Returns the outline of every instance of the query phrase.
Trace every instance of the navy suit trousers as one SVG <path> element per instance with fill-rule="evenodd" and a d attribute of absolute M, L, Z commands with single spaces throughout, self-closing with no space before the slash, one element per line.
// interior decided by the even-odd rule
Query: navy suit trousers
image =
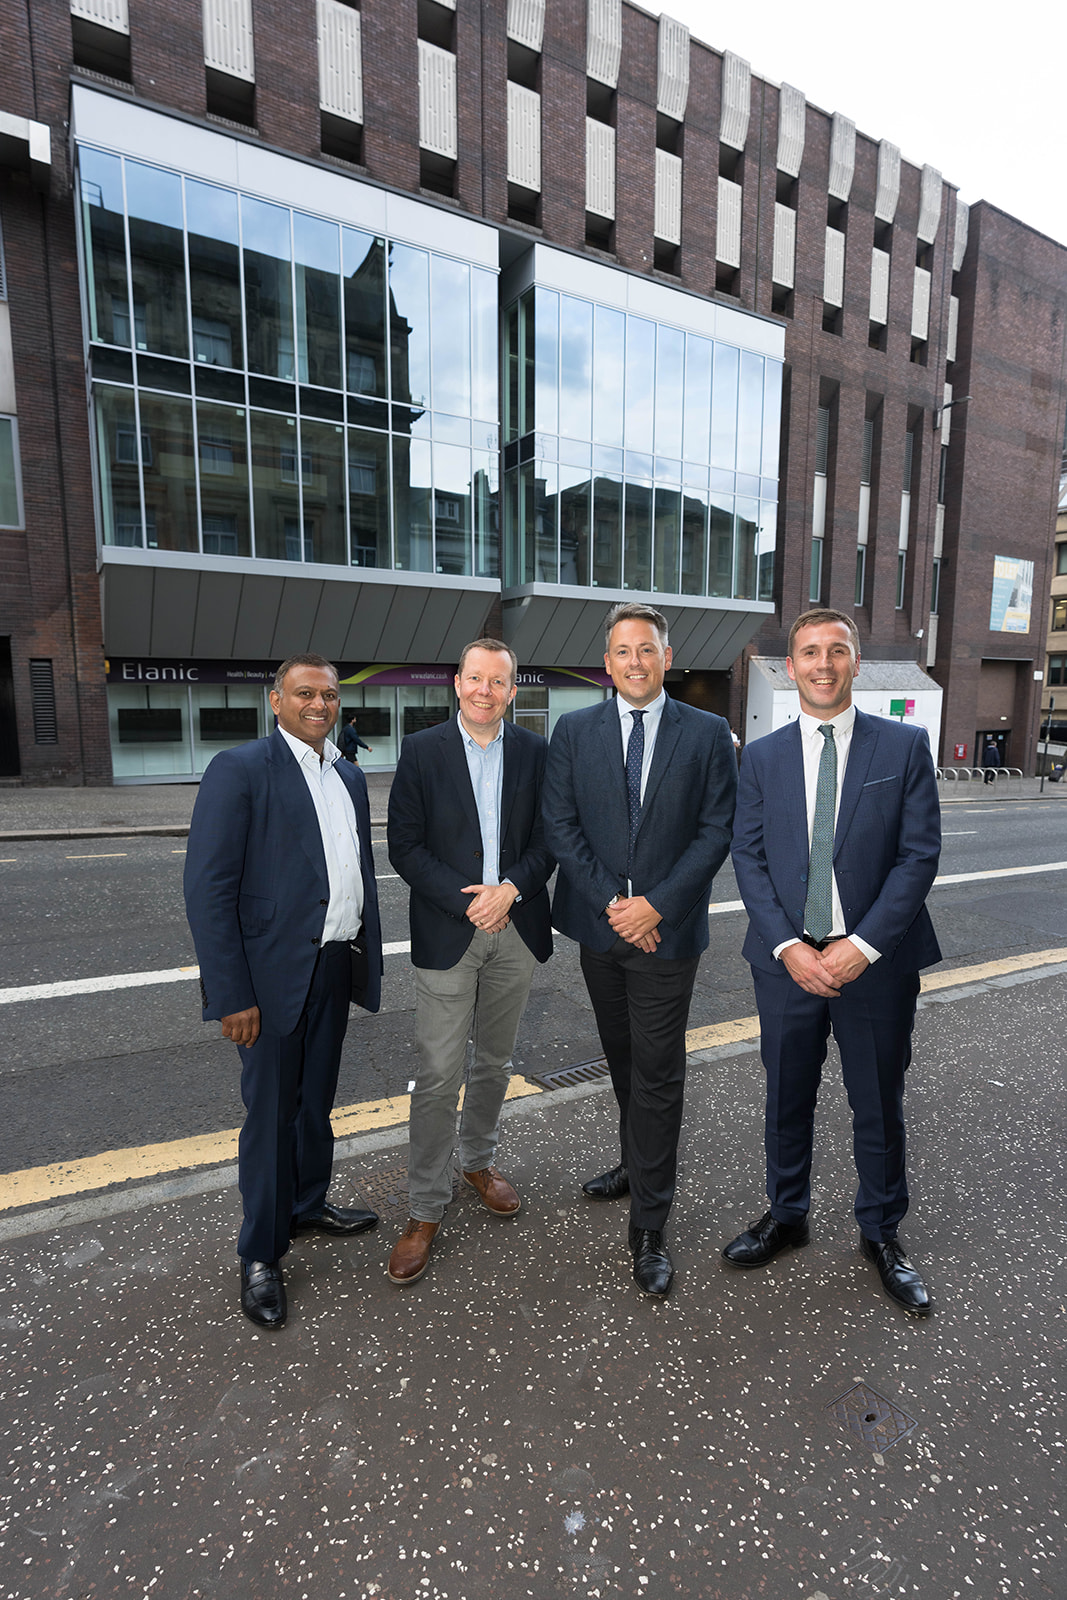
<path fill-rule="evenodd" d="M 336 1091 L 342 1047 L 348 1023 L 351 986 L 351 957 L 347 942 L 324 944 L 318 955 L 305 1005 L 294 1031 L 284 1036 L 263 1032 L 251 1047 L 238 1047 L 242 1063 L 241 1092 L 247 1114 L 239 1139 L 239 1183 L 244 1212 L 237 1252 L 243 1261 L 277 1262 L 289 1248 L 292 1219 L 321 1209 L 330 1181 L 334 1143 L 330 1117 Z"/>

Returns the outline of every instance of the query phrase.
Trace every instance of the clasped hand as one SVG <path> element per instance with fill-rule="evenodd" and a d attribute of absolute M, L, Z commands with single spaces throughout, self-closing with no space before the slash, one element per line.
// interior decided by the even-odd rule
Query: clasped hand
<path fill-rule="evenodd" d="M 658 926 L 662 919 L 661 915 L 650 903 L 645 896 L 619 897 L 619 899 L 605 911 L 611 927 L 617 936 L 634 945 L 646 953 L 653 953 L 660 942 Z"/>
<path fill-rule="evenodd" d="M 781 953 L 781 960 L 796 983 L 808 992 L 826 998 L 836 998 L 843 986 L 859 977 L 869 964 L 868 960 L 850 939 L 844 938 L 831 943 L 822 953 L 805 943 L 790 944 Z"/>
<path fill-rule="evenodd" d="M 509 912 L 518 895 L 518 891 L 514 884 L 505 882 L 497 885 L 480 884 L 465 886 L 460 892 L 473 896 L 466 911 L 466 917 L 477 927 L 489 933 L 500 933 L 508 926 L 510 919 Z"/>

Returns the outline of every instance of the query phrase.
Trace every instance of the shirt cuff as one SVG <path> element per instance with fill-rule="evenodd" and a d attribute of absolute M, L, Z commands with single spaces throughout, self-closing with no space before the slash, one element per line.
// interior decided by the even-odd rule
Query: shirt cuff
<path fill-rule="evenodd" d="M 881 953 L 857 935 L 853 934 L 848 936 L 857 949 L 865 956 L 869 964 L 872 964 L 880 958 Z"/>
<path fill-rule="evenodd" d="M 794 937 L 782 942 L 773 949 L 772 954 L 776 960 L 780 960 L 782 952 L 791 945 L 802 943 L 803 941 Z"/>

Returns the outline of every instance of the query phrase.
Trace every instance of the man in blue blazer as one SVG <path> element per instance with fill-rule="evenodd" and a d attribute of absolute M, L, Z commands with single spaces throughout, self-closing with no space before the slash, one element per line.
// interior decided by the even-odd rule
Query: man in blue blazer
<path fill-rule="evenodd" d="M 390 794 L 388 834 L 390 860 L 410 888 L 411 955 L 416 974 L 416 1032 L 420 1062 L 411 1103 L 409 1135 L 409 1219 L 391 1255 L 387 1275 L 397 1285 L 413 1284 L 423 1273 L 452 1192 L 458 1095 L 467 1076 L 457 1149 L 462 1177 L 494 1216 L 511 1217 L 521 1209 L 519 1195 L 493 1164 L 516 1036 L 536 965 L 553 953 L 547 886 L 554 864 L 543 839 L 541 793 L 547 745 L 541 736 L 504 719 L 516 691 L 516 658 L 507 645 L 486 637 L 464 647 L 454 682 L 459 705 L 456 718 L 405 737 Z M 468 1071 L 468 1040 L 474 1045 Z"/>
<path fill-rule="evenodd" d="M 923 1317 L 931 1309 L 926 1288 L 896 1237 L 907 1206 L 903 1096 L 921 970 L 942 958 L 924 901 L 936 875 L 940 849 L 939 798 L 925 729 L 863 714 L 852 705 L 852 683 L 859 671 L 858 633 L 850 616 L 821 607 L 799 616 L 790 633 L 787 666 L 800 694 L 797 720 L 746 747 L 742 760 L 733 849 L 736 879 L 750 919 L 743 951 L 752 968 L 761 1025 L 761 1054 L 767 1074 L 766 1134 L 768 1213 L 724 1248 L 725 1260 L 737 1267 L 762 1267 L 782 1250 L 807 1244 L 814 1113 L 830 1029 L 838 1042 L 853 1120 L 854 1156 L 859 1178 L 855 1209 L 864 1254 L 877 1266 L 885 1292 L 908 1311 Z"/>
<path fill-rule="evenodd" d="M 243 1311 L 260 1327 L 281 1328 L 288 1312 L 280 1263 L 294 1234 L 312 1230 L 344 1236 L 375 1227 L 374 1212 L 331 1205 L 326 1198 L 332 1168 L 333 1140 L 330 1118 L 351 1001 L 375 1013 L 381 1004 L 382 950 L 365 777 L 327 739 L 340 707 L 337 672 L 321 655 L 291 657 L 279 667 L 270 699 L 278 724 L 272 735 L 218 754 L 205 771 L 191 821 L 185 869 L 186 909 L 199 961 L 204 1020 L 221 1019 L 223 1034 L 237 1044 L 242 1064 L 241 1091 L 247 1114 L 239 1142 L 239 1184 L 245 1213 L 239 1239 Z"/>
<path fill-rule="evenodd" d="M 583 1185 L 590 1199 L 609 1200 L 631 1195 L 629 1238 L 635 1282 L 647 1295 L 667 1295 L 674 1271 L 663 1233 L 674 1195 L 686 1062 L 686 1026 L 699 957 L 709 943 L 708 906 L 712 880 L 728 851 L 738 769 L 726 721 L 667 697 L 663 681 L 672 659 L 665 617 L 649 605 L 632 601 L 615 606 L 606 619 L 604 662 L 619 694 L 616 699 L 562 716 L 551 738 L 543 807 L 547 842 L 560 863 L 552 917 L 558 930 L 579 943 L 581 963 L 619 1108 L 621 1158 L 617 1166 Z"/>

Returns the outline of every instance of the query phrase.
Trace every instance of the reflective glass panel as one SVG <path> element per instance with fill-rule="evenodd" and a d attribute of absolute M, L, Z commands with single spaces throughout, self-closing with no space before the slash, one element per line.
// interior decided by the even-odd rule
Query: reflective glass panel
<path fill-rule="evenodd" d="M 142 393 L 140 397 L 140 418 L 147 541 L 149 548 L 183 551 L 197 550 L 198 546 L 194 452 L 191 402 L 187 399 Z"/>
<path fill-rule="evenodd" d="M 111 344 L 129 346 L 131 342 L 130 312 L 126 260 L 122 172 L 120 158 L 88 149 L 81 149 L 79 159 L 84 245 L 89 282 L 88 307 L 91 339 Z"/>
<path fill-rule="evenodd" d="M 739 473 L 759 475 L 763 425 L 764 358 L 746 351 L 741 353 L 738 419 L 737 469 Z"/>
<path fill-rule="evenodd" d="M 244 195 L 241 199 L 241 212 L 248 338 L 248 363 L 250 371 L 288 380 L 295 378 L 291 271 L 290 216 L 288 210 Z"/>
<path fill-rule="evenodd" d="M 455 446 L 435 443 L 433 447 L 435 558 L 435 571 L 456 575 L 469 575 L 472 571 L 472 513 L 471 450 Z"/>
<path fill-rule="evenodd" d="M 733 496 L 726 496 L 713 492 L 711 499 L 709 575 L 708 596 L 731 598 L 733 593 L 733 559 L 734 527 Z"/>
<path fill-rule="evenodd" d="M 537 464 L 531 460 L 519 467 L 519 537 L 517 541 L 519 582 L 532 583 L 536 577 L 538 487 L 535 475 Z"/>
<path fill-rule="evenodd" d="M 729 471 L 735 470 L 738 393 L 739 351 L 734 347 L 716 343 L 715 347 L 712 398 L 712 429 L 711 462 L 714 467 Z"/>
<path fill-rule="evenodd" d="M 250 416 L 255 547 L 257 558 L 302 561 L 305 557 L 299 517 L 299 469 L 296 419 L 267 412 L 251 411 Z"/>
<path fill-rule="evenodd" d="M 706 591 L 707 582 L 708 498 L 706 492 L 688 489 L 683 492 L 681 518 L 681 581 L 680 592 L 687 595 L 703 595 Z"/>
<path fill-rule="evenodd" d="M 558 538 L 557 522 L 558 512 L 558 480 L 559 470 L 557 464 L 535 461 L 534 466 L 534 502 L 535 582 L 557 583 L 559 579 Z"/>
<path fill-rule="evenodd" d="M 679 490 L 658 488 L 655 492 L 654 511 L 654 590 L 663 593 L 681 593 L 679 576 L 681 496 Z"/>
<path fill-rule="evenodd" d="M 575 439 L 588 440 L 592 438 L 592 387 L 593 331 L 592 304 L 566 295 L 560 295 L 560 393 L 559 432 Z"/>
<path fill-rule="evenodd" d="M 777 517 L 777 505 L 773 503 L 762 503 L 760 509 L 760 525 L 758 539 L 758 555 L 757 598 L 764 601 L 773 600 Z"/>
<path fill-rule="evenodd" d="M 293 232 L 296 269 L 296 297 L 299 382 L 335 390 L 341 387 L 341 339 L 339 233 L 335 223 L 295 212 L 293 216 Z"/>
<path fill-rule="evenodd" d="M 477 267 L 471 267 L 472 388 L 471 410 L 474 417 L 496 424 L 498 419 L 498 385 L 499 337 L 498 286 L 496 274 Z"/>
<path fill-rule="evenodd" d="M 594 369 L 593 438 L 600 445 L 616 448 L 623 447 L 624 437 L 625 315 L 621 312 L 598 305 L 594 309 Z"/>
<path fill-rule="evenodd" d="M 394 548 L 396 568 L 417 571 L 432 571 L 431 446 L 428 441 L 393 437 L 393 461 Z"/>
<path fill-rule="evenodd" d="M 680 459 L 682 452 L 685 334 L 677 329 L 660 324 L 657 331 L 656 368 L 655 453 L 660 456 Z"/>
<path fill-rule="evenodd" d="M 385 281 L 385 245 L 384 240 L 345 227 L 342 232 L 346 369 L 346 386 L 350 392 L 385 398 L 387 374 L 385 331 L 386 286 Z"/>
<path fill-rule="evenodd" d="M 691 334 L 687 336 L 686 351 L 683 456 L 685 460 L 696 463 L 709 463 L 713 343 L 708 340 Z"/>
<path fill-rule="evenodd" d="M 626 449 L 650 453 L 653 449 L 653 407 L 655 391 L 655 323 L 631 316 L 627 318 L 626 341 L 625 424 Z"/>
<path fill-rule="evenodd" d="M 430 392 L 429 266 L 426 252 L 393 242 L 389 247 L 389 302 L 392 399 L 397 402 L 422 407 L 429 407 Z"/>
<path fill-rule="evenodd" d="M 175 174 L 126 160 L 126 181 L 136 348 L 177 357 L 188 357 L 188 347 L 181 179 Z"/>
<path fill-rule="evenodd" d="M 361 429 L 350 428 L 348 436 L 349 448 L 349 497 L 351 540 L 351 563 L 356 566 L 389 568 L 391 564 L 389 541 L 389 442 L 386 435 Z"/>
<path fill-rule="evenodd" d="M 652 488 L 627 482 L 625 486 L 623 588 L 647 590 L 651 588 L 652 560 Z"/>
<path fill-rule="evenodd" d="M 535 330 L 536 344 L 535 367 L 535 402 L 534 425 L 539 432 L 554 434 L 559 430 L 559 296 L 556 292 L 538 287 L 535 291 Z"/>
<path fill-rule="evenodd" d="M 777 479 L 779 472 L 783 369 L 781 364 L 768 359 L 765 364 L 761 472 L 765 478 Z"/>
<path fill-rule="evenodd" d="M 564 584 L 587 586 L 589 582 L 589 534 L 592 488 L 588 467 L 574 467 L 563 465 L 559 468 L 560 499 L 560 582 Z"/>
<path fill-rule="evenodd" d="M 133 391 L 96 385 L 93 390 L 96 427 L 103 542 L 110 545 L 142 547 L 144 543 L 138 461 L 138 444 Z"/>
<path fill-rule="evenodd" d="M 235 193 L 186 179 L 186 192 L 193 355 L 196 363 L 232 368 L 243 367 L 244 357 L 241 302 L 237 197 Z"/>
<path fill-rule="evenodd" d="M 739 497 L 736 502 L 737 520 L 737 535 L 735 556 L 734 598 L 755 599 L 757 590 L 757 542 L 759 509 L 758 502 Z"/>
<path fill-rule="evenodd" d="M 520 388 L 520 369 L 519 330 L 520 310 L 519 303 L 515 302 L 507 308 L 504 321 L 505 353 L 504 435 L 506 443 L 514 440 L 519 436 Z"/>
<path fill-rule="evenodd" d="M 431 257 L 431 323 L 433 346 L 433 405 L 435 410 L 469 416 L 471 408 L 471 352 L 470 267 L 465 263 L 436 255 Z"/>
<path fill-rule="evenodd" d="M 311 546 L 311 554 L 304 557 L 319 563 L 347 565 L 346 538 L 346 498 L 345 429 L 339 425 L 302 419 L 300 427 L 304 538 Z"/>
<path fill-rule="evenodd" d="M 473 487 L 475 570 L 477 576 L 495 578 L 499 576 L 499 452 L 486 450 L 473 450 Z"/>
<path fill-rule="evenodd" d="M 531 431 L 535 428 L 535 357 L 536 349 L 534 311 L 534 293 L 531 289 L 520 300 L 519 342 L 520 380 L 519 414 L 519 436 Z"/>
<path fill-rule="evenodd" d="M 592 564 L 593 586 L 618 588 L 620 584 L 622 539 L 622 480 L 599 473 L 594 479 L 593 492 L 593 543 Z"/>
<path fill-rule="evenodd" d="M 247 556 L 251 553 L 251 544 L 246 413 L 240 409 L 200 402 L 197 406 L 198 447 L 200 471 L 200 497 L 203 547 L 205 554 Z"/>
<path fill-rule="evenodd" d="M 503 582 L 510 587 L 522 581 L 520 502 L 519 498 L 520 478 L 519 469 L 515 468 L 505 473 L 503 495 L 504 539 L 504 567 Z"/>

